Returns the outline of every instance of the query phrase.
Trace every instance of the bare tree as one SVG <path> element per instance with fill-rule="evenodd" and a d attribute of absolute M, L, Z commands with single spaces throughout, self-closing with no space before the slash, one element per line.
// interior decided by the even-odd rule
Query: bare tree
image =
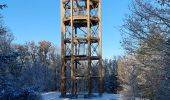
<path fill-rule="evenodd" d="M 140 78 L 136 78 L 138 90 L 137 92 L 139 92 L 134 96 L 142 96 L 148 98 L 152 100 L 164 98 L 166 100 L 168 100 L 170 97 L 165 94 L 170 93 L 169 84 L 162 84 L 163 82 L 168 83 L 169 81 L 167 77 L 166 73 L 168 73 L 169 66 L 167 65 L 168 59 L 168 55 L 170 50 L 169 46 L 167 43 L 168 39 L 169 41 L 170 31 L 170 15 L 169 10 L 170 12 L 169 0 L 157 0 L 159 1 L 153 0 L 154 1 L 146 0 L 133 0 L 132 4 L 131 5 L 131 11 L 132 13 L 128 16 L 126 16 L 126 19 L 122 29 L 124 34 L 122 44 L 126 51 L 130 54 L 134 55 L 135 58 L 139 64 L 134 68 L 137 69 L 137 73 L 133 72 L 136 76 L 137 77 L 142 77 Z M 165 91 L 165 86 L 167 88 Z M 160 87 L 164 87 L 163 91 L 163 88 Z M 163 92 L 164 94 L 161 93 Z"/>

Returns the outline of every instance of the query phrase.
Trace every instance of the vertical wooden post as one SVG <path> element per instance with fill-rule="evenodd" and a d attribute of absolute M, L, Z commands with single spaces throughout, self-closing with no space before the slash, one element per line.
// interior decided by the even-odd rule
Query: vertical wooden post
<path fill-rule="evenodd" d="M 74 24 L 73 15 L 73 2 L 74 4 L 73 0 L 71 0 L 71 2 L 70 7 L 71 5 L 70 9 L 70 13 L 71 21 L 70 19 L 71 23 L 70 21 L 71 25 L 71 75 L 72 87 L 72 91 L 71 89 L 72 95 L 75 95 L 75 76 L 74 73 L 75 75 L 75 70 L 74 66 L 75 68 L 74 63 L 74 40 L 75 36 L 74 35 L 74 30 L 73 32 L 74 28 L 73 22 Z"/>
<path fill-rule="evenodd" d="M 99 43 L 99 54 L 98 52 L 99 62 L 98 73 L 99 75 L 98 74 L 99 78 L 99 95 L 102 95 L 103 91 L 103 77 L 102 73 L 103 75 L 102 61 L 102 26 L 101 22 L 102 24 L 101 13 L 101 0 L 99 0 L 98 11 L 99 25 L 99 32 L 98 36 L 99 40 L 98 45 Z"/>
<path fill-rule="evenodd" d="M 66 74 L 65 76 L 66 72 L 65 74 L 66 70 L 65 72 L 66 68 L 65 53 L 65 49 L 66 45 L 64 42 L 64 38 L 66 33 L 65 32 L 65 26 L 63 20 L 63 19 L 65 15 L 65 10 L 63 6 L 63 0 L 60 0 L 60 4 L 61 16 L 61 84 L 60 85 L 61 95 L 63 98 L 66 94 L 66 85 L 65 87 L 66 81 Z"/>
<path fill-rule="evenodd" d="M 90 0 L 87 0 L 87 22 L 88 36 L 88 94 L 91 95 L 92 89 L 91 84 L 92 86 L 91 81 L 91 26 L 90 13 Z"/>
<path fill-rule="evenodd" d="M 79 62 L 75 61 L 75 74 L 74 72 L 75 76 L 77 75 L 77 71 L 78 63 Z M 77 56 L 78 52 L 77 44 L 75 44 L 75 56 Z M 77 80 L 75 78 L 75 94 L 77 94 Z M 77 35 L 77 31 L 77 27 L 75 27 L 75 35 Z M 77 37 L 78 37 L 79 36 L 77 36 Z"/>

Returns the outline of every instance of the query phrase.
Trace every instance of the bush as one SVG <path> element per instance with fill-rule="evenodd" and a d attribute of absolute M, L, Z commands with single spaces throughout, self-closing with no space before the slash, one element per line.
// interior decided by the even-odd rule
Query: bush
<path fill-rule="evenodd" d="M 0 100 L 40 100 L 40 96 L 38 92 L 34 90 L 36 88 L 24 88 L 20 89 L 10 89 L 2 93 L 0 93 Z"/>

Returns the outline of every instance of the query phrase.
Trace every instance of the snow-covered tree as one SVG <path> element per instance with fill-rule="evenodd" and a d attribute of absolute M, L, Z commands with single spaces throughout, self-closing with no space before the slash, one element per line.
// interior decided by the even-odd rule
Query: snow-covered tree
<path fill-rule="evenodd" d="M 169 70 L 169 66 L 167 62 L 169 62 L 168 58 L 169 52 L 169 46 L 167 41 L 169 40 L 170 32 L 170 15 L 169 10 L 170 12 L 169 0 L 133 0 L 133 2 L 131 6 L 131 15 L 127 16 L 124 24 L 122 29 L 124 33 L 123 40 L 122 44 L 128 54 L 134 55 L 135 58 L 138 63 L 135 67 L 136 71 L 135 72 L 137 84 L 136 84 L 138 88 L 135 96 L 145 97 L 150 99 L 153 100 L 160 99 L 164 97 L 164 100 L 168 100 L 170 97 L 166 94 L 170 93 L 170 84 L 166 84 L 170 81 L 167 74 Z"/>

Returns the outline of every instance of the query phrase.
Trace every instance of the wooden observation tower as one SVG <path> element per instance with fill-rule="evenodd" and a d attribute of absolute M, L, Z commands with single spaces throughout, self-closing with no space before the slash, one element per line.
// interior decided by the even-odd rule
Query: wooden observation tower
<path fill-rule="evenodd" d="M 61 0 L 61 38 L 61 48 L 62 46 L 61 53 L 61 59 L 62 63 L 61 74 L 61 96 L 64 97 L 68 95 L 75 96 L 75 97 L 81 94 L 85 94 L 90 95 L 94 92 L 97 92 L 101 95 L 103 92 L 103 86 L 102 65 L 102 45 L 101 14 L 101 0 Z"/>

